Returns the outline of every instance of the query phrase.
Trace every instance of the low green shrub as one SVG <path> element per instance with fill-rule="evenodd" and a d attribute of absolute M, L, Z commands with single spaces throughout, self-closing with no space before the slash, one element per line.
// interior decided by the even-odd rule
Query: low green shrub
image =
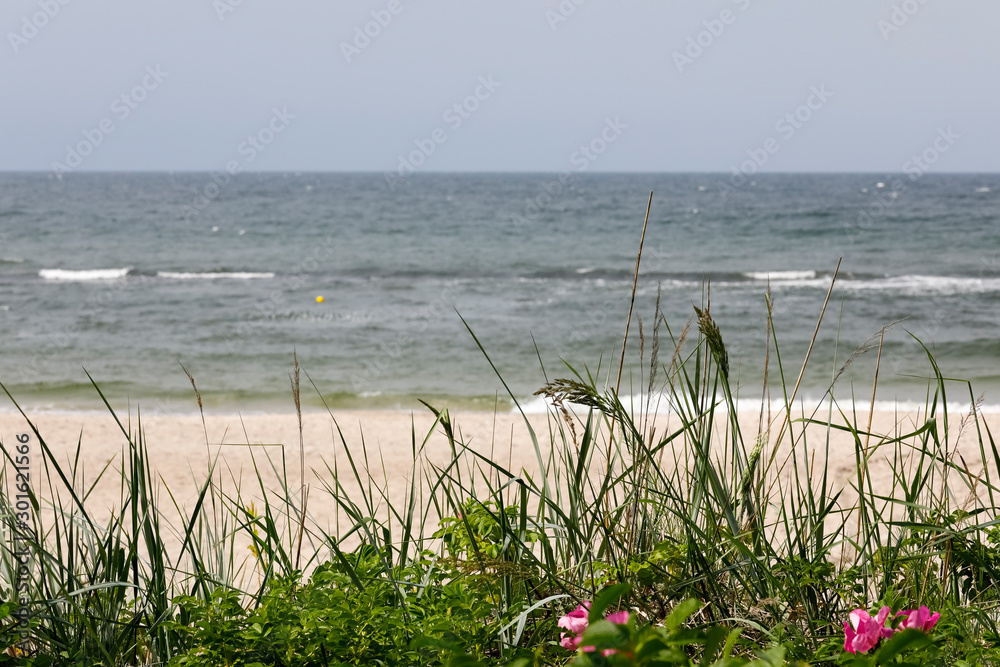
<path fill-rule="evenodd" d="M 237 590 L 217 588 L 208 600 L 186 595 L 176 599 L 181 620 L 170 623 L 191 649 L 170 661 L 171 667 L 265 666 L 300 667 L 319 665 L 442 665 L 458 650 L 486 659 L 495 649 L 498 624 L 493 605 L 461 581 L 447 581 L 447 573 L 433 571 L 432 560 L 394 571 L 392 580 L 381 575 L 381 559 L 369 548 L 345 556 L 349 563 L 329 562 L 319 565 L 305 584 L 297 577 L 274 579 L 254 603 L 247 606 Z"/>

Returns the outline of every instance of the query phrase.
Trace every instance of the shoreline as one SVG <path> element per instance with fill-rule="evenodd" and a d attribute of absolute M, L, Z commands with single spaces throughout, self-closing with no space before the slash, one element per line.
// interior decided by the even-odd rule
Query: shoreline
<path fill-rule="evenodd" d="M 314 401 L 302 401 L 302 415 L 364 413 L 430 413 L 423 401 L 438 409 L 460 414 L 532 415 L 544 415 L 553 407 L 545 397 L 534 395 L 518 398 L 516 402 L 508 396 L 490 397 L 448 396 L 416 394 L 389 398 L 392 402 L 383 404 L 362 399 L 343 405 L 335 401 L 328 408 Z M 153 399 L 128 403 L 120 399 L 110 400 L 116 414 L 123 415 L 140 410 L 145 417 L 197 417 L 204 413 L 206 417 L 218 418 L 255 415 L 293 416 L 297 413 L 290 395 L 286 401 L 267 401 L 242 410 L 239 403 L 213 405 L 207 400 L 202 411 L 193 397 L 188 401 Z M 30 415 L 96 416 L 111 415 L 106 405 L 99 402 L 87 407 L 56 407 L 53 402 L 26 404 L 19 401 L 20 409 Z M 889 398 L 877 397 L 874 403 L 874 413 L 896 413 L 904 415 L 922 411 L 928 402 L 914 398 Z M 868 413 L 872 407 L 870 396 L 835 400 L 835 407 L 849 413 Z M 795 411 L 829 408 L 830 400 L 807 393 L 794 399 Z M 761 397 L 748 398 L 736 397 L 737 412 L 741 414 L 759 411 L 766 405 Z M 958 392 L 949 393 L 947 407 L 949 414 L 968 414 L 973 404 L 967 399 L 956 400 Z M 985 391 L 977 396 L 976 412 L 982 415 L 1000 414 L 1000 402 L 990 402 Z M 661 416 L 673 414 L 666 394 L 652 397 L 653 412 Z M 622 404 L 645 408 L 648 397 L 621 395 Z M 19 409 L 8 399 L 0 403 L 0 416 L 20 415 Z M 772 412 L 784 409 L 784 399 L 772 395 L 769 405 Z M 586 413 L 586 407 L 566 405 L 579 408 L 578 412 Z M 190 407 L 176 409 L 178 405 L 188 403 Z M 481 409 L 475 404 L 490 405 Z M 412 404 L 402 403 L 411 400 Z"/>

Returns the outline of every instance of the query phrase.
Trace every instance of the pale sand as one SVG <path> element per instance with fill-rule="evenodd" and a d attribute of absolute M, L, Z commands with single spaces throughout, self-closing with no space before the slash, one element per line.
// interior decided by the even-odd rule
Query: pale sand
<path fill-rule="evenodd" d="M 267 453 L 279 466 L 282 454 L 286 459 L 288 484 L 297 495 L 300 483 L 298 423 L 295 414 L 208 415 L 205 430 L 199 416 L 153 416 L 142 420 L 151 463 L 178 503 L 190 511 L 207 474 L 210 454 L 223 453 L 217 478 L 228 493 L 232 493 L 239 482 L 243 504 L 261 501 L 253 466 L 253 455 L 265 470 Z M 334 413 L 359 467 L 368 470 L 394 503 L 401 503 L 412 475 L 412 431 L 420 444 L 435 420 L 429 412 L 360 411 Z M 90 511 L 98 514 L 120 504 L 120 460 L 126 439 L 110 414 L 70 413 L 41 413 L 30 416 L 59 461 L 67 462 L 76 450 L 77 441 L 82 440 L 81 467 L 89 484 L 109 461 L 112 468 L 86 501 Z M 341 481 L 356 494 L 343 446 L 328 413 L 306 413 L 302 420 L 310 528 L 333 532 L 338 516 L 336 504 L 325 486 L 333 485 L 326 465 L 339 467 Z M 514 414 L 456 413 L 451 416 L 463 439 L 473 450 L 517 472 L 524 468 L 533 473 L 538 469 L 535 451 L 522 417 Z M 833 432 L 830 442 L 828 472 L 836 487 L 848 485 L 856 473 L 855 451 L 849 434 Z M 873 433 L 911 432 L 918 415 L 874 414 Z M 15 443 L 15 436 L 29 431 L 23 416 L 0 412 L 0 439 L 8 452 Z M 983 470 L 973 424 L 968 423 L 959 447 L 974 476 Z M 888 450 L 873 457 L 871 468 L 875 490 L 890 489 L 893 471 L 884 459 L 892 455 Z M 450 448 L 439 425 L 425 449 L 428 460 L 441 466 L 450 459 Z M 529 415 L 545 456 L 550 452 L 550 422 L 546 415 Z M 813 427 L 808 440 L 817 453 L 812 465 L 817 476 L 822 468 L 826 433 Z M 37 492 L 42 481 L 38 474 L 42 458 L 35 436 L 31 436 L 33 480 Z M 963 415 L 951 415 L 951 448 L 955 450 Z M 756 433 L 758 414 L 740 415 L 747 433 Z M 676 427 L 676 417 L 659 416 L 657 434 Z M 994 433 L 1000 433 L 1000 414 L 981 417 Z M 281 490 L 276 476 L 264 474 L 265 485 L 270 492 Z M 160 508 L 171 508 L 169 496 L 161 494 Z M 867 414 L 857 415 L 858 424 L 867 424 Z M 462 471 L 464 481 L 469 479 L 467 464 Z M 782 461 L 787 451 L 780 451 L 777 458 Z M 347 524 L 341 512 L 341 528 Z M 850 491 L 843 500 L 852 502 Z M 776 437 L 777 424 L 770 435 Z M 367 450 L 367 466 L 362 458 Z"/>
<path fill-rule="evenodd" d="M 174 501 L 188 513 L 194 506 L 208 476 L 209 462 L 218 458 L 215 479 L 223 492 L 233 496 L 238 488 L 242 506 L 261 507 L 262 494 L 255 463 L 270 497 L 283 497 L 281 477 L 274 471 L 283 469 L 292 495 L 299 497 L 301 478 L 298 419 L 295 414 L 207 415 L 204 427 L 200 416 L 143 416 L 142 426 L 150 462 L 161 482 L 158 506 L 172 517 Z M 302 436 L 311 530 L 336 533 L 338 517 L 342 527 L 351 525 L 330 493 L 335 484 L 330 470 L 336 467 L 340 481 L 352 499 L 361 499 L 343 442 L 347 443 L 362 480 L 374 479 L 379 518 L 386 518 L 386 502 L 380 498 L 380 487 L 393 504 L 401 506 L 412 477 L 414 432 L 422 460 L 444 465 L 451 459 L 451 449 L 440 425 L 424 445 L 424 440 L 436 420 L 430 412 L 361 411 L 334 413 L 344 438 L 340 439 L 329 413 L 304 413 Z M 111 465 L 87 497 L 87 510 L 103 521 L 121 504 L 121 460 L 128 442 L 120 426 L 109 413 L 41 413 L 28 415 L 58 461 L 67 471 L 80 443 L 81 488 L 90 486 L 106 466 Z M 537 469 L 533 448 L 522 418 L 509 414 L 465 413 L 452 416 L 458 436 L 473 450 L 519 470 L 522 465 Z M 9 452 L 17 443 L 16 436 L 32 432 L 20 414 L 0 413 L 0 441 Z M 42 456 L 36 436 L 31 435 L 33 489 L 45 498 L 50 496 L 41 471 Z M 541 442 L 548 443 L 547 416 L 534 414 L 532 421 Z M 126 430 L 137 432 L 138 420 L 119 415 Z M 462 468 L 463 479 L 468 479 L 468 465 Z"/>

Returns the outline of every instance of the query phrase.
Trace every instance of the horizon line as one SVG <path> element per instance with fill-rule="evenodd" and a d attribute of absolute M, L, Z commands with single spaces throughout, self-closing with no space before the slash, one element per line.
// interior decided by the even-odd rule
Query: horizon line
<path fill-rule="evenodd" d="M 590 171 L 564 170 L 422 170 L 409 176 L 432 175 L 505 175 L 560 174 L 568 171 L 576 175 L 717 175 L 730 176 L 733 171 L 689 170 L 636 171 L 628 170 Z M 121 170 L 117 169 L 99 170 L 83 169 L 63 174 L 56 174 L 50 169 L 0 169 L 0 175 L 9 174 L 46 174 L 59 178 L 84 174 L 96 175 L 101 174 L 208 174 L 224 171 L 219 169 L 135 169 Z M 391 170 L 329 170 L 307 169 L 276 169 L 272 170 L 242 170 L 239 174 L 333 174 L 356 175 L 382 175 L 395 172 Z M 762 171 L 744 175 L 748 177 L 788 175 L 907 175 L 902 171 L 847 171 L 800 170 L 796 171 Z M 1000 169 L 993 171 L 968 171 L 954 170 L 928 171 L 923 176 L 970 175 L 1000 175 Z"/>

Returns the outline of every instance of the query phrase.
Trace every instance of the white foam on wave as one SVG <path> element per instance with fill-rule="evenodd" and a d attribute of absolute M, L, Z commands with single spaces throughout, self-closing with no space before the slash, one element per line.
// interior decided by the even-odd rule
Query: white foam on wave
<path fill-rule="evenodd" d="M 157 277 L 171 279 L 181 280 L 204 279 L 234 279 L 241 280 L 264 279 L 274 278 L 276 274 L 269 272 L 210 272 L 206 273 L 186 272 L 162 272 L 157 272 Z"/>
<path fill-rule="evenodd" d="M 520 403 L 525 414 L 544 414 L 555 408 L 549 398 L 542 396 L 535 396 Z M 643 395 L 621 396 L 620 399 L 627 410 L 632 411 L 638 414 L 645 411 L 647 407 L 647 396 Z M 650 412 L 660 414 L 672 412 L 669 398 L 663 394 L 655 394 L 650 397 L 648 407 Z M 566 407 L 577 414 L 586 413 L 588 407 L 575 404 L 567 404 Z M 516 406 L 511 412 L 518 412 Z"/>
<path fill-rule="evenodd" d="M 1000 279 L 953 276 L 904 275 L 888 277 L 865 279 L 838 279 L 835 290 L 856 292 L 875 291 L 891 292 L 905 296 L 948 295 L 1000 292 Z M 815 278 L 815 272 L 788 272 L 771 273 L 771 285 L 776 288 L 788 288 L 805 287 L 827 290 L 830 285 L 830 278 Z M 759 281 L 765 280 L 768 274 L 761 272 L 744 273 L 744 276 Z M 725 286 L 738 286 L 738 283 L 720 283 Z"/>
<path fill-rule="evenodd" d="M 19 257 L 0 257 L 0 263 L 8 263 L 17 264 L 24 263 L 24 259 Z"/>
<path fill-rule="evenodd" d="M 991 191 L 992 190 L 988 187 L 979 187 L 974 190 L 978 193 L 987 193 Z"/>
<path fill-rule="evenodd" d="M 637 415 L 643 414 L 647 411 L 652 414 L 662 414 L 677 413 L 667 395 L 655 394 L 651 396 L 641 395 L 624 396 L 620 398 L 627 411 Z M 927 406 L 924 402 L 904 400 L 876 400 L 874 406 L 875 411 L 904 415 L 924 414 Z M 810 415 L 816 409 L 818 417 L 825 413 L 830 407 L 830 398 L 819 400 L 807 396 L 796 400 L 792 414 L 797 418 L 803 414 Z M 525 414 L 544 414 L 555 409 L 547 397 L 537 396 L 522 402 L 521 407 Z M 741 398 L 736 401 L 737 413 L 759 413 L 763 404 L 762 398 Z M 867 413 L 870 407 L 869 401 L 860 401 L 853 405 L 848 401 L 838 401 L 833 408 L 835 413 L 840 409 L 850 414 L 854 412 Z M 949 402 L 946 407 L 949 415 L 960 417 L 971 413 L 971 403 Z M 977 412 L 981 414 L 1000 414 L 1000 404 L 984 404 L 977 407 Z M 772 416 L 785 408 L 782 399 L 772 399 L 769 406 Z M 586 414 L 588 407 L 572 404 L 565 406 L 577 414 Z M 727 406 L 722 402 L 718 408 L 725 412 Z M 512 412 L 517 413 L 518 409 L 514 407 Z M 690 407 L 684 411 L 690 413 Z"/>
<path fill-rule="evenodd" d="M 701 287 L 702 283 L 695 281 L 675 279 L 660 279 L 642 286 L 641 280 L 637 293 L 642 294 L 650 294 L 655 295 L 658 287 L 665 289 L 684 289 L 697 288 Z M 724 283 L 727 285 L 734 285 L 737 283 Z M 629 279 L 629 285 L 631 285 L 631 279 Z"/>
<path fill-rule="evenodd" d="M 520 402 L 520 409 L 526 414 L 545 414 L 553 408 L 552 402 L 546 397 L 542 396 L 535 396 Z M 518 406 L 514 406 L 511 411 L 513 413 L 519 413 Z"/>
<path fill-rule="evenodd" d="M 769 280 L 773 282 L 796 281 L 812 280 L 816 278 L 816 271 L 812 270 L 792 270 L 788 271 L 752 272 L 746 272 L 742 275 L 753 280 L 765 281 Z"/>
<path fill-rule="evenodd" d="M 876 400 L 874 410 L 884 412 L 892 412 L 902 414 L 907 414 L 919 412 L 923 415 L 926 407 L 926 403 L 911 401 L 886 401 Z M 970 414 L 972 407 L 970 403 L 954 402 L 947 402 L 947 413 L 953 417 L 957 416 L 961 417 Z M 977 407 L 976 412 L 982 414 L 1000 414 L 1000 405 L 992 404 L 984 404 Z"/>
<path fill-rule="evenodd" d="M 44 269 L 39 271 L 39 276 L 45 280 L 60 281 L 108 281 L 121 279 L 126 277 L 132 271 L 131 267 L 108 269 L 84 270 Z"/>
<path fill-rule="evenodd" d="M 981 278 L 945 276 L 905 275 L 873 280 L 846 280 L 839 282 L 839 288 L 847 290 L 862 291 L 871 290 L 899 292 L 905 295 L 914 296 L 929 294 L 939 294 L 944 295 L 992 292 L 1000 291 L 1000 279 L 992 278 L 985 279 Z"/>

